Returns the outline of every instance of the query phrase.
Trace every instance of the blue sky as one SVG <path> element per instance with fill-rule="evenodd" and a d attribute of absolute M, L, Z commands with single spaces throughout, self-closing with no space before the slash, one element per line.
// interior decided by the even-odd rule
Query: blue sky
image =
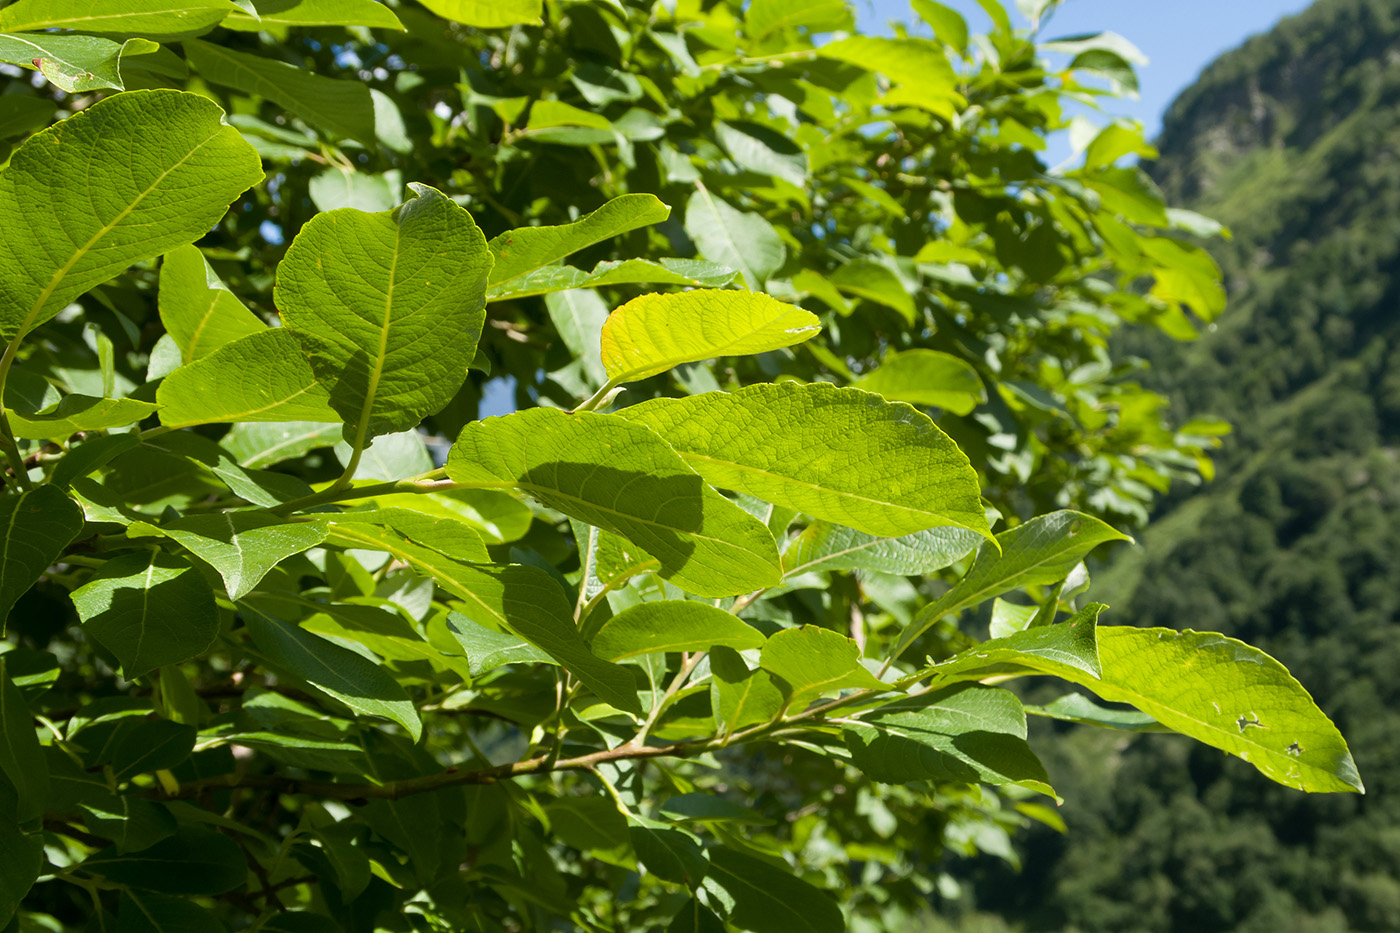
<path fill-rule="evenodd" d="M 1188 86 L 1205 65 L 1249 36 L 1267 30 L 1279 19 L 1307 8 L 1312 0 L 1067 0 L 1042 29 L 1043 38 L 1107 31 L 1117 32 L 1133 42 L 1151 61 L 1139 69 L 1140 100 L 1116 102 L 1115 113 L 1141 120 L 1152 139 L 1160 128 L 1161 116 L 1179 91 Z M 854 0 L 863 30 L 880 31 L 889 20 L 918 21 L 906 0 Z M 990 21 L 974 0 L 941 0 L 964 13 L 973 32 L 985 31 Z M 1023 27 L 1027 22 L 1014 11 L 1015 0 L 1002 0 L 1013 12 L 1013 20 Z"/>

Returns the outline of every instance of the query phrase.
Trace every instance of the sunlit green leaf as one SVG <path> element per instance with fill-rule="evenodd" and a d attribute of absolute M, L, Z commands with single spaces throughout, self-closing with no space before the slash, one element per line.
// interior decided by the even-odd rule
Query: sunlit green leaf
<path fill-rule="evenodd" d="M 712 393 L 681 399 L 655 399 L 623 410 L 620 415 L 651 427 L 681 454 L 681 458 L 715 486 L 744 492 L 767 501 L 874 535 L 896 536 L 947 524 L 990 536 L 975 472 L 960 449 L 920 411 L 856 389 L 839 389 L 826 383 L 749 385 L 733 393 Z"/>
<path fill-rule="evenodd" d="M 319 214 L 303 227 L 278 268 L 276 299 L 287 327 L 302 344 L 318 381 L 329 388 L 331 405 L 346 421 L 347 438 L 356 438 L 356 446 L 377 435 L 411 428 L 450 400 L 465 379 L 484 320 L 484 291 L 491 260 L 484 238 L 467 211 L 434 189 L 414 184 L 415 197 L 393 211 L 372 214 L 346 209 Z"/>
<path fill-rule="evenodd" d="M 762 633 L 725 611 L 703 603 L 685 600 L 664 600 L 643 603 L 620 612 L 602 626 L 593 640 L 592 648 L 602 659 L 615 661 L 657 651 L 706 651 L 717 645 L 738 649 L 759 648 L 765 640 Z"/>
<path fill-rule="evenodd" d="M 125 426 L 141 420 L 157 410 L 157 404 L 128 398 L 116 399 L 95 398 L 81 395 L 67 395 L 53 408 L 30 414 L 21 414 L 12 410 L 8 415 L 12 430 L 17 437 L 28 438 L 65 440 L 77 432 L 96 431 Z"/>
<path fill-rule="evenodd" d="M 812 523 L 792 540 L 783 556 L 785 576 L 818 571 L 868 570 L 901 575 L 923 575 L 948 566 L 973 551 L 984 538 L 975 531 L 949 526 L 942 526 L 902 536 L 874 536 L 829 522 L 818 521 Z"/>
<path fill-rule="evenodd" d="M 422 0 L 424 6 L 441 16 L 468 25 L 483 28 L 497 28 L 525 23 L 537 23 L 541 21 L 543 0 Z"/>
<path fill-rule="evenodd" d="M 690 592 L 709 597 L 731 596 L 776 584 L 779 574 L 777 553 L 770 533 L 758 521 L 709 487 L 681 461 L 669 446 L 649 429 L 616 416 L 585 413 L 571 415 L 552 409 L 532 409 L 467 425 L 451 451 L 446 469 L 453 481 L 482 488 L 519 489 L 567 515 L 627 537 L 660 561 L 662 576 Z"/>
<path fill-rule="evenodd" d="M 665 221 L 671 210 L 653 195 L 635 194 L 618 197 L 573 223 L 561 226 L 523 227 L 504 233 L 492 239 L 489 246 L 495 261 L 490 273 L 488 299 L 494 300 L 503 295 L 521 292 L 521 279 L 543 270 L 571 254 L 594 244 L 632 230 Z"/>
<path fill-rule="evenodd" d="M 222 111 L 205 97 L 161 90 L 125 92 L 101 101 L 24 142 L 0 175 L 0 331 L 9 339 L 28 333 L 83 293 L 136 262 L 199 239 L 222 216 L 233 199 L 264 176 L 257 155 L 233 128 L 221 122 Z"/>
<path fill-rule="evenodd" d="M 1051 585 L 1065 578 L 1074 567 L 1098 545 L 1115 540 L 1132 540 L 1097 518 L 1073 511 L 1064 510 L 1037 517 L 996 536 L 999 552 L 987 544 L 982 545 L 971 568 L 961 581 L 937 600 L 920 611 L 896 648 L 896 656 L 929 627 L 945 615 L 972 607 L 990 598 L 1020 587 L 1035 585 Z"/>
<path fill-rule="evenodd" d="M 816 317 L 802 308 L 781 302 L 760 293 L 719 290 L 699 290 L 679 293 L 644 295 L 625 304 L 610 315 L 602 330 L 602 360 L 609 377 L 616 382 L 636 381 L 685 363 L 725 356 L 747 355 L 792 346 L 814 337 L 821 327 Z"/>
<path fill-rule="evenodd" d="M 404 27 L 390 9 L 376 0 L 256 0 L 257 18 L 240 10 L 231 13 L 220 25 L 232 30 L 257 31 L 279 27 L 297 28 L 311 26 L 362 26 L 403 31 Z"/>
<path fill-rule="evenodd" d="M 864 689 L 879 688 L 882 683 L 860 664 L 860 647 L 852 640 L 836 632 L 816 626 L 804 626 L 777 632 L 764 644 L 761 655 L 762 668 L 777 677 L 786 696 L 789 709 L 800 712 L 811 701 L 824 694 L 852 688 Z"/>
<path fill-rule="evenodd" d="M 183 246 L 167 253 L 162 263 L 160 276 L 159 311 L 162 322 L 180 350 L 183 361 L 189 363 L 206 356 L 223 346 L 244 337 L 264 331 L 268 327 L 255 315 L 219 280 L 198 249 L 192 246 Z"/>
<path fill-rule="evenodd" d="M 222 577 L 229 599 L 238 599 L 256 586 L 263 576 L 285 558 L 319 544 L 326 537 L 327 525 L 324 520 L 289 521 L 260 510 L 249 510 L 211 515 L 192 515 L 158 526 L 145 522 L 134 522 L 127 530 L 128 537 L 163 536 L 174 540 L 215 568 Z"/>
<path fill-rule="evenodd" d="M 987 398 L 982 381 L 975 368 L 958 356 L 927 349 L 915 349 L 887 356 L 878 367 L 855 382 L 856 387 L 879 394 L 888 399 L 924 406 L 940 407 L 959 415 L 966 415 Z"/>
<path fill-rule="evenodd" d="M 19 0 L 0 12 L 0 31 L 40 31 L 50 29 L 68 29 L 83 32 L 154 36 L 175 38 L 203 33 L 240 8 L 229 0 L 124 0 L 116 5 L 90 0 Z"/>

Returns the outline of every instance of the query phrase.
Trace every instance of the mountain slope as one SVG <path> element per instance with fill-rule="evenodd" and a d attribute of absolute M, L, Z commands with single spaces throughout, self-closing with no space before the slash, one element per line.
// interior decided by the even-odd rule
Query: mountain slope
<path fill-rule="evenodd" d="M 1145 537 L 1145 546 L 1096 578 L 1094 595 L 1112 604 L 1114 622 L 1224 631 L 1268 650 L 1289 666 L 1346 734 L 1369 792 L 1364 798 L 1306 797 L 1260 781 L 1245 764 L 1165 737 L 1082 731 L 1068 735 L 1048 769 L 1064 797 L 1069 836 L 1033 835 L 1019 880 L 991 863 L 976 866 L 976 901 L 1023 930 L 1321 933 L 1400 930 L 1400 0 L 1325 0 L 1221 58 L 1171 107 L 1152 174 L 1170 198 L 1228 223 L 1235 238 L 1212 244 L 1231 292 L 1231 306 L 1214 331 L 1183 347 L 1140 336 L 1130 349 L 1152 360 L 1154 387 L 1171 395 L 1183 416 L 1219 415 L 1236 424 L 1212 485 L 1175 494 Z"/>

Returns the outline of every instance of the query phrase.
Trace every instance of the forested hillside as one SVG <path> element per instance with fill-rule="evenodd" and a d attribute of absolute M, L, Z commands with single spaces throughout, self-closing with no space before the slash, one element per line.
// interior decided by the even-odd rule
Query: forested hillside
<path fill-rule="evenodd" d="M 1219 415 L 1236 425 L 1218 460 L 1219 478 L 1200 490 L 1179 490 L 1160 510 L 1141 547 L 1096 577 L 1096 594 L 1133 624 L 1221 631 L 1261 646 L 1287 664 L 1346 734 L 1367 785 L 1366 797 L 1310 797 L 1270 785 L 1243 763 L 1172 737 L 1079 730 L 1065 737 L 1048 769 L 1066 800 L 1067 837 L 1043 831 L 1024 841 L 1022 884 L 1009 884 L 1008 868 L 989 859 L 974 866 L 973 901 L 1017 930 L 1327 933 L 1400 930 L 1400 502 L 1400 112 L 1400 0 L 1323 0 L 1214 63 L 1170 109 L 1151 173 L 1169 197 L 1228 223 L 1234 239 L 1210 244 L 1225 272 L 1232 304 L 1215 329 L 1191 345 L 1141 340 L 1130 349 L 1151 360 L 1155 387 L 1173 396 L 1183 416 Z M 998 929 L 1003 922 L 981 915 L 965 928 Z"/>

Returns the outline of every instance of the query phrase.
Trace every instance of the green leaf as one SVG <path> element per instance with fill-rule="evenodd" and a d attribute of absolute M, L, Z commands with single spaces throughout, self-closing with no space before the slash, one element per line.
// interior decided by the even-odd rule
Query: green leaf
<path fill-rule="evenodd" d="M 146 848 L 174 834 L 178 827 L 177 821 L 167 808 L 155 802 L 127 795 L 109 795 L 108 799 L 87 801 L 79 805 L 87 823 L 94 833 L 112 841 L 119 852 L 130 852 Z"/>
<path fill-rule="evenodd" d="M 1020 675 L 1033 672 L 1055 675 L 1077 682 L 1086 675 L 1095 679 L 1102 671 L 1096 637 L 1097 617 L 1107 607 L 1099 603 L 1091 603 L 1072 618 L 1060 624 L 1028 629 L 1003 638 L 990 639 L 924 670 L 922 674 L 937 683 L 955 683 L 1003 674 Z"/>
<path fill-rule="evenodd" d="M 404 690 L 389 673 L 363 656 L 289 623 L 244 605 L 243 617 L 254 644 L 270 661 L 319 690 L 335 698 L 358 713 L 386 718 L 402 726 L 416 744 L 421 736 L 422 724 L 415 707 Z"/>
<path fill-rule="evenodd" d="M 828 276 L 830 282 L 842 292 L 885 306 L 897 312 L 912 327 L 919 314 L 913 299 L 897 275 L 884 265 L 871 260 L 857 259 L 840 266 Z"/>
<path fill-rule="evenodd" d="M 795 345 L 813 337 L 821 329 L 817 318 L 809 312 L 760 293 L 722 290 L 699 290 L 679 293 L 643 295 L 628 302 L 609 315 L 602 332 L 602 361 L 613 383 L 636 381 L 688 362 L 697 362 L 721 356 L 748 355 Z"/>
<path fill-rule="evenodd" d="M 608 379 L 601 358 L 600 335 L 609 313 L 606 302 L 597 292 L 584 289 L 571 289 L 545 294 L 545 305 L 560 337 L 589 380 L 590 387 L 600 386 Z"/>
<path fill-rule="evenodd" d="M 694 889 L 708 872 L 709 865 L 700 846 L 691 835 L 656 821 L 645 820 L 629 826 L 628 833 L 638 859 L 648 871 L 662 879 Z"/>
<path fill-rule="evenodd" d="M 136 723 L 133 728 L 124 732 L 113 751 L 111 762 L 115 778 L 119 783 L 139 774 L 175 768 L 189 757 L 195 745 L 197 733 L 194 727 L 166 720 L 159 719 Z"/>
<path fill-rule="evenodd" d="M 516 292 L 522 278 L 551 266 L 571 254 L 594 244 L 642 227 L 662 222 L 670 215 L 670 208 L 651 194 L 630 194 L 615 198 L 574 223 L 557 226 L 524 227 L 508 231 L 490 240 L 489 248 L 496 261 L 490 273 L 488 298 L 494 300 L 503 294 Z"/>
<path fill-rule="evenodd" d="M 692 792 L 671 797 L 660 807 L 661 811 L 670 817 L 680 820 L 702 822 L 735 822 L 743 824 L 766 825 L 772 822 L 753 809 L 705 792 Z"/>
<path fill-rule="evenodd" d="M 222 422 L 294 421 L 328 423 L 340 423 L 342 417 L 332 409 L 329 391 L 317 380 L 297 338 L 286 328 L 268 328 L 223 346 L 204 357 L 174 370 L 165 377 L 156 393 L 163 426 L 175 428 Z"/>
<path fill-rule="evenodd" d="M 721 288 L 735 283 L 743 277 L 738 271 L 719 264 L 700 260 L 662 258 L 658 260 L 634 259 L 620 261 L 601 261 L 590 271 L 563 265 L 548 266 L 524 274 L 510 282 L 508 287 L 488 290 L 487 301 L 491 302 L 576 289 L 591 289 L 610 285 L 631 284 L 674 285 L 703 288 Z M 595 349 L 597 340 L 595 331 L 593 342 Z"/>
<path fill-rule="evenodd" d="M 1069 693 L 1043 706 L 1025 706 L 1026 712 L 1060 720 L 1134 732 L 1162 732 L 1169 731 L 1150 716 L 1137 710 L 1121 709 L 1104 707 L 1080 693 Z"/>
<path fill-rule="evenodd" d="M 815 521 L 794 538 L 783 555 L 785 577 L 811 572 L 866 570 L 907 576 L 924 575 L 948 566 L 970 553 L 984 539 L 975 531 L 949 526 L 942 526 L 902 536 L 874 536 L 829 522 Z"/>
<path fill-rule="evenodd" d="M 310 180 L 308 190 L 313 202 L 319 210 L 326 211 L 348 207 L 371 213 L 391 210 L 399 204 L 403 185 L 400 172 L 396 170 L 374 175 L 330 167 Z"/>
<path fill-rule="evenodd" d="M 0 331 L 9 339 L 26 334 L 82 294 L 137 262 L 199 239 L 216 223 L 237 196 L 264 177 L 259 158 L 234 128 L 222 123 L 222 110 L 202 96 L 174 91 L 129 91 L 105 99 L 25 141 L 0 175 Z"/>
<path fill-rule="evenodd" d="M 344 512 L 333 517 L 333 542 L 349 547 L 373 549 L 381 545 L 375 542 L 398 542 L 385 534 L 393 534 L 438 552 L 455 560 L 486 563 L 490 560 L 484 541 L 474 528 L 459 519 L 434 516 L 404 508 Z"/>
<path fill-rule="evenodd" d="M 716 647 L 710 653 L 711 683 L 711 703 L 715 719 L 722 734 L 728 735 L 745 726 L 768 722 L 774 719 L 784 707 L 784 693 L 765 669 L 750 670 L 737 652 L 730 648 Z"/>
<path fill-rule="evenodd" d="M 184 560 L 157 550 L 123 555 L 104 564 L 87 583 L 72 593 L 73 602 L 86 631 L 117 658 L 124 677 L 130 681 L 163 665 L 180 663 L 205 652 L 218 636 L 219 618 L 212 592 L 202 576 Z"/>
<path fill-rule="evenodd" d="M 566 797 L 551 801 L 544 809 L 550 820 L 551 833 L 567 845 L 586 851 L 590 850 L 615 848 L 628 842 L 627 819 L 609 797 Z"/>
<path fill-rule="evenodd" d="M 233 50 L 199 40 L 186 40 L 183 45 L 188 62 L 201 76 L 210 82 L 267 99 L 329 134 L 333 140 L 349 138 L 371 146 L 376 146 L 374 103 L 368 87 L 359 81 L 328 78 L 285 62 Z"/>
<path fill-rule="evenodd" d="M 642 603 L 624 610 L 605 622 L 591 643 L 593 651 L 606 660 L 615 661 L 653 652 L 707 651 L 716 646 L 744 649 L 761 647 L 766 639 L 761 632 L 729 613 L 708 604 L 686 600 L 663 600 Z"/>
<path fill-rule="evenodd" d="M 347 436 L 357 448 L 376 435 L 409 429 L 448 403 L 464 382 L 484 321 L 484 291 L 491 260 L 484 237 L 465 210 L 435 189 L 414 184 L 415 197 L 393 211 L 371 214 L 345 209 L 319 214 L 301 229 L 278 268 L 275 296 L 286 325 L 302 344 L 318 380 L 330 388 L 330 405 L 345 419 Z"/>
<path fill-rule="evenodd" d="M 923 108 L 941 116 L 950 117 L 962 99 L 955 89 L 959 79 L 949 63 L 940 42 L 915 38 L 891 38 L 857 35 L 824 45 L 817 51 L 820 56 L 847 62 L 868 70 L 883 73 L 895 87 L 881 101 L 890 106 L 910 105 Z"/>
<path fill-rule="evenodd" d="M 518 663 L 559 663 L 546 652 L 519 636 L 487 628 L 456 612 L 448 614 L 447 627 L 465 651 L 472 676 L 476 677 L 505 664 Z"/>
<path fill-rule="evenodd" d="M 454 482 L 486 488 L 516 488 L 567 515 L 627 537 L 661 562 L 661 575 L 683 589 L 705 597 L 731 596 L 776 584 L 779 576 L 778 559 L 771 535 L 761 523 L 709 487 L 658 436 L 645 427 L 616 416 L 591 413 L 569 414 L 553 409 L 537 408 L 466 425 L 450 453 L 445 470 Z"/>
<path fill-rule="evenodd" d="M 761 667 L 777 677 L 787 699 L 787 708 L 800 712 L 813 700 L 827 693 L 845 689 L 878 689 L 884 685 L 860 664 L 861 648 L 855 641 L 836 632 L 816 626 L 809 625 L 780 631 L 769 638 L 762 648 Z"/>
<path fill-rule="evenodd" d="M 45 865 L 44 838 L 41 833 L 24 833 L 14 815 L 14 790 L 0 780 L 0 921 L 8 925 Z"/>
<path fill-rule="evenodd" d="M 114 399 L 96 398 L 83 395 L 67 395 L 56 406 L 29 415 L 11 411 L 8 415 L 12 431 L 16 437 L 64 441 L 77 432 L 95 431 L 125 426 L 141 420 L 157 410 L 158 405 L 129 398 Z"/>
<path fill-rule="evenodd" d="M 508 493 L 489 489 L 460 489 L 434 493 L 402 493 L 379 496 L 366 502 L 379 507 L 402 507 L 426 514 L 465 521 L 481 532 L 487 544 L 500 544 L 517 540 L 525 535 L 534 519 L 531 507 Z"/>
<path fill-rule="evenodd" d="M 322 423 L 307 421 L 251 423 L 236 424 L 221 440 L 221 444 L 244 468 L 263 469 L 285 461 L 300 458 L 314 449 L 334 446 L 341 438 L 341 429 Z"/>
<path fill-rule="evenodd" d="M 11 94 L 0 96 L 0 138 L 31 134 L 41 129 L 49 123 L 57 108 L 55 102 L 50 99 Z"/>
<path fill-rule="evenodd" d="M 716 884 L 732 898 L 735 904 L 728 920 L 735 926 L 758 933 L 843 933 L 847 926 L 839 906 L 821 890 L 767 862 L 724 847 L 709 849 L 711 869 L 707 882 Z"/>
<path fill-rule="evenodd" d="M 235 841 L 222 833 L 194 826 L 182 826 L 174 835 L 141 852 L 123 853 L 114 848 L 103 849 L 81 863 L 81 870 L 96 875 L 116 884 L 165 894 L 184 895 L 220 894 L 245 884 L 247 869 L 243 854 Z"/>
<path fill-rule="evenodd" d="M 697 898 L 691 897 L 680 908 L 666 928 L 666 933 L 724 933 L 728 929 L 718 915 L 700 903 Z"/>
<path fill-rule="evenodd" d="M 50 485 L 58 489 L 65 489 L 76 479 L 87 476 L 99 469 L 115 458 L 140 446 L 140 438 L 135 432 L 91 438 L 70 448 L 67 454 L 57 463 L 50 477 Z"/>
<path fill-rule="evenodd" d="M 225 485 L 235 494 L 254 504 L 269 507 L 309 494 L 311 489 L 304 481 L 287 474 L 245 469 L 237 464 L 229 454 L 214 441 L 192 432 L 176 432 L 142 440 L 143 448 L 167 453 L 172 456 L 185 459 Z"/>
<path fill-rule="evenodd" d="M 1131 704 L 1169 728 L 1248 761 L 1269 779 L 1306 792 L 1364 791 L 1351 754 L 1338 730 L 1282 665 L 1260 650 L 1223 635 L 1164 629 L 1111 626 L 1098 629 L 1098 650 L 1103 672 L 1097 677 L 1080 675 L 1068 678 L 1094 691 L 1105 700 Z"/>
<path fill-rule="evenodd" d="M 267 325 L 249 310 L 218 278 L 209 266 L 200 250 L 193 246 L 182 246 L 166 254 L 161 265 L 159 296 L 159 315 L 168 333 L 174 340 L 185 363 L 193 362 L 234 341 L 267 330 Z"/>
<path fill-rule="evenodd" d="M 861 717 L 861 725 L 849 725 L 843 733 L 855 765 L 874 780 L 901 785 L 913 781 L 984 783 L 995 785 L 1016 784 L 1057 798 L 1043 767 L 1026 742 L 1026 718 L 1020 702 L 1010 691 L 976 684 L 962 684 L 883 706 Z"/>
<path fill-rule="evenodd" d="M 705 259 L 741 271 L 749 288 L 758 290 L 783 264 L 787 254 L 782 240 L 771 224 L 759 214 L 739 211 L 701 186 L 687 201 L 684 228 Z"/>
<path fill-rule="evenodd" d="M 601 699 L 622 710 L 641 712 L 630 670 L 601 660 L 588 649 L 573 621 L 573 607 L 553 577 L 538 568 L 520 565 L 475 565 L 458 562 L 429 549 L 406 542 L 397 545 L 386 541 L 379 546 L 434 580 L 442 588 L 463 601 L 462 612 L 468 619 L 488 619 L 497 629 L 515 633 L 541 649 L 569 669 Z"/>
<path fill-rule="evenodd" d="M 911 4 L 916 13 L 932 28 L 937 38 L 961 52 L 967 48 L 969 32 L 967 24 L 962 15 L 950 7 L 932 0 L 911 0 Z"/>
<path fill-rule="evenodd" d="M 0 12 L 0 31 L 38 31 L 52 29 L 70 29 L 88 33 L 155 36 L 174 38 L 192 35 L 207 31 L 239 8 L 228 0 L 124 0 L 116 5 L 84 0 L 19 0 Z"/>
<path fill-rule="evenodd" d="M 1108 541 L 1132 539 L 1098 519 L 1079 512 L 1064 510 L 1039 516 L 996 536 L 1000 553 L 985 543 L 979 550 L 973 565 L 961 581 L 936 601 L 920 610 L 900 641 L 893 655 L 897 656 L 915 639 L 945 615 L 970 608 L 990 598 L 1020 587 L 1053 584 L 1065 578 L 1074 567 L 1097 546 Z"/>
<path fill-rule="evenodd" d="M 482 28 L 498 28 L 519 24 L 537 24 L 541 22 L 543 0 L 420 0 L 425 7 L 442 17 L 467 25 Z"/>
<path fill-rule="evenodd" d="M 744 492 L 772 503 L 875 535 L 897 536 L 949 524 L 992 537 L 981 503 L 978 479 L 966 456 L 927 416 L 904 404 L 887 402 L 871 393 L 824 384 L 777 383 L 747 386 L 733 393 L 712 393 L 680 399 L 654 399 L 621 411 L 621 416 L 651 427 L 679 452 L 681 458 L 714 486 Z"/>
<path fill-rule="evenodd" d="M 842 0 L 753 0 L 745 14 L 745 31 L 752 40 L 761 41 L 775 32 L 792 28 L 803 27 L 809 34 L 851 29 L 853 23 L 850 7 Z"/>
<path fill-rule="evenodd" d="M 716 138 L 739 168 L 760 174 L 772 175 L 800 188 L 806 183 L 809 169 L 807 153 L 784 135 L 765 125 L 746 121 L 727 122 L 721 121 L 715 124 Z"/>
<path fill-rule="evenodd" d="M 39 70 L 53 85 L 68 93 L 80 93 L 108 88 L 123 89 L 121 66 L 123 54 L 140 54 L 160 47 L 146 39 L 131 39 L 124 43 L 94 36 L 33 34 L 0 35 L 0 61 Z M 9 11 L 0 11 L 1 18 Z"/>
<path fill-rule="evenodd" d="M 925 349 L 916 349 L 886 356 L 880 366 L 855 382 L 855 387 L 878 394 L 892 401 L 902 401 L 917 405 L 938 407 L 962 416 L 970 413 L 976 405 L 987 400 L 985 388 L 975 368 L 962 359 L 951 354 Z"/>
<path fill-rule="evenodd" d="M 0 636 L 5 632 L 5 621 L 16 602 L 58 558 L 83 529 L 84 519 L 82 509 L 53 485 L 45 485 L 0 499 L 0 527 L 3 531 L 3 542 L 0 546 Z"/>
<path fill-rule="evenodd" d="M 380 435 L 363 451 L 362 458 L 353 475 L 354 480 L 376 480 L 390 482 L 426 473 L 434 470 L 434 463 L 421 435 L 415 430 Z M 351 447 L 343 442 L 335 445 L 334 454 L 343 463 L 348 463 L 352 455 Z"/>
<path fill-rule="evenodd" d="M 158 526 L 145 522 L 136 522 L 126 528 L 127 537 L 161 536 L 175 540 L 214 568 L 222 576 L 229 599 L 237 600 L 254 588 L 267 573 L 285 558 L 320 544 L 327 536 L 328 526 L 324 520 L 305 521 L 283 519 L 260 509 L 189 516 Z"/>
<path fill-rule="evenodd" d="M 184 897 L 173 897 L 129 888 L 122 891 L 118 909 L 116 933 L 190 933 L 223 929 L 223 923 L 215 913 Z M 269 925 L 264 925 L 262 929 L 269 930 Z"/>
<path fill-rule="evenodd" d="M 49 792 L 49 773 L 42 749 L 36 734 L 34 721 L 19 687 L 15 684 L 10 672 L 7 655 L 0 653 L 0 772 L 14 787 L 17 797 L 14 810 L 0 813 L 0 825 L 11 818 L 20 823 L 26 823 L 44 814 Z"/>
<path fill-rule="evenodd" d="M 257 18 L 240 10 L 233 12 L 221 23 L 223 27 L 234 30 L 254 32 L 276 28 L 299 28 L 313 26 L 360 26 L 403 31 L 403 25 L 390 9 L 376 0 L 256 0 Z"/>

